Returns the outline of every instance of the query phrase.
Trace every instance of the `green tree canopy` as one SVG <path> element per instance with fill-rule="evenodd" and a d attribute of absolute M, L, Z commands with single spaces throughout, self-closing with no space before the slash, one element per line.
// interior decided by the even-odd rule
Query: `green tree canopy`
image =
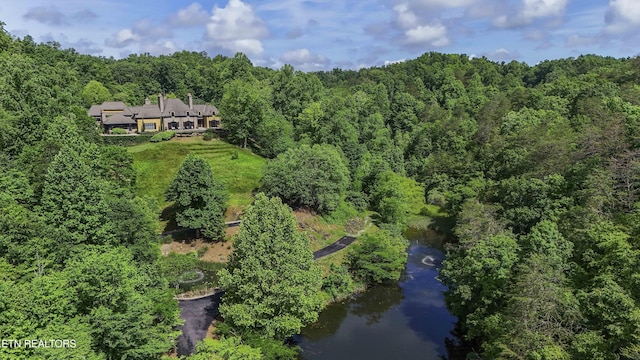
<path fill-rule="evenodd" d="M 111 100 L 112 96 L 108 89 L 100 82 L 95 80 L 91 80 L 83 89 L 80 95 L 84 102 L 86 106 L 97 104 L 101 104 L 106 101 Z"/>
<path fill-rule="evenodd" d="M 226 290 L 219 310 L 231 327 L 245 333 L 253 333 L 282 340 L 286 337 L 298 333 L 303 326 L 316 320 L 322 299 L 318 295 L 321 284 L 320 270 L 314 263 L 309 240 L 305 234 L 297 231 L 295 218 L 290 208 L 282 203 L 278 198 L 268 198 L 261 193 L 256 196 L 254 204 L 247 209 L 234 243 L 234 250 L 227 268 L 219 271 L 220 285 Z"/>
<path fill-rule="evenodd" d="M 341 154 L 332 145 L 316 145 L 312 147 L 304 145 L 290 149 L 265 165 L 263 172 L 262 188 L 268 196 L 278 196 L 291 206 L 307 206 L 320 212 L 325 212 L 333 210 L 337 207 L 340 200 L 344 195 L 349 182 L 349 172 L 343 162 Z"/>
<path fill-rule="evenodd" d="M 366 234 L 359 239 L 360 243 L 352 246 L 348 254 L 349 269 L 354 273 L 355 277 L 363 281 L 367 284 L 381 283 L 399 280 L 407 259 L 407 255 L 406 251 L 407 243 L 401 236 L 393 235 L 387 231 L 383 231 L 375 234 Z"/>
<path fill-rule="evenodd" d="M 225 186 L 219 179 L 215 178 L 209 164 L 203 159 L 192 154 L 188 154 L 174 178 L 165 192 L 165 198 L 169 201 L 174 201 L 176 209 L 176 219 L 179 226 L 186 228 L 193 228 L 201 231 L 204 236 L 210 239 L 220 239 L 224 233 L 224 213 L 228 196 Z"/>
<path fill-rule="evenodd" d="M 113 244 L 115 239 L 112 232 L 113 226 L 107 215 L 108 210 L 105 191 L 102 182 L 94 175 L 94 171 L 86 164 L 78 153 L 70 147 L 66 146 L 56 155 L 47 172 L 42 193 L 40 212 L 61 244 L 58 252 L 62 254 L 69 250 L 71 246 L 81 244 Z"/>

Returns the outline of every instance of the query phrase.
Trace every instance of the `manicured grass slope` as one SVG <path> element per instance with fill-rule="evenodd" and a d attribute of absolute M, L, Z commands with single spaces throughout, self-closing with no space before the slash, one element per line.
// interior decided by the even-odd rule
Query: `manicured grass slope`
<path fill-rule="evenodd" d="M 164 199 L 164 192 L 167 187 L 177 172 L 183 160 L 188 153 L 193 153 L 208 161 L 215 175 L 224 182 L 230 194 L 229 207 L 244 207 L 252 203 L 252 191 L 258 187 L 262 172 L 262 168 L 265 160 L 259 156 L 219 140 L 205 141 L 200 137 L 192 137 L 188 138 L 176 138 L 172 140 L 155 143 L 146 143 L 127 148 L 134 158 L 134 166 L 137 172 L 136 189 L 139 196 L 150 196 L 156 198 L 162 209 L 167 205 Z M 232 154 L 238 150 L 238 159 L 232 159 Z"/>

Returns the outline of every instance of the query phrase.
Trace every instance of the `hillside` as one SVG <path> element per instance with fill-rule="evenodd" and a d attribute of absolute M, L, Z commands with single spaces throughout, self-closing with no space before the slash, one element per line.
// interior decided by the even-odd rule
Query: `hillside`
<path fill-rule="evenodd" d="M 127 148 L 134 158 L 134 167 L 136 171 L 137 178 L 135 191 L 140 196 L 149 196 L 156 199 L 161 208 L 165 208 L 164 192 L 176 173 L 185 156 L 189 153 L 194 153 L 208 161 L 215 175 L 225 183 L 230 194 L 229 206 L 231 211 L 243 208 L 252 202 L 252 191 L 258 187 L 265 159 L 248 151 L 244 150 L 220 140 L 205 141 L 200 137 L 189 137 L 187 138 L 175 138 L 169 141 L 154 143 L 145 143 Z M 237 151 L 238 159 L 232 159 L 233 155 Z"/>

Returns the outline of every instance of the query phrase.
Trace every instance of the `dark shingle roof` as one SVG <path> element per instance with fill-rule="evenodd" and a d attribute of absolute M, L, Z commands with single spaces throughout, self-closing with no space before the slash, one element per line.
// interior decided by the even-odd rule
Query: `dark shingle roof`
<path fill-rule="evenodd" d="M 194 105 L 194 110 L 196 114 L 199 112 L 204 116 L 218 115 L 219 111 L 216 107 L 212 105 L 207 104 L 205 105 Z"/>
<path fill-rule="evenodd" d="M 140 110 L 140 112 L 135 116 L 138 118 L 144 119 L 153 118 L 160 118 L 162 115 L 158 106 L 159 105 L 148 104 L 150 105 L 143 105 Z"/>
<path fill-rule="evenodd" d="M 176 116 L 186 116 L 188 112 L 193 112 L 182 100 L 175 98 L 165 99 L 165 107 L 163 115 L 166 116 L 171 116 L 172 111 Z"/>
<path fill-rule="evenodd" d="M 89 116 L 94 117 L 99 117 L 101 116 L 101 112 L 102 110 L 101 105 L 92 105 L 89 110 L 88 112 Z"/>
<path fill-rule="evenodd" d="M 118 101 L 119 102 L 105 102 L 101 105 L 101 109 L 104 111 L 123 111 L 123 114 L 128 116 L 132 116 L 133 114 L 129 108 L 122 102 Z"/>
<path fill-rule="evenodd" d="M 108 125 L 112 125 L 131 124 L 137 124 L 136 121 L 129 117 L 122 114 L 115 114 L 105 118 L 107 119 L 103 121 L 103 124 Z"/>

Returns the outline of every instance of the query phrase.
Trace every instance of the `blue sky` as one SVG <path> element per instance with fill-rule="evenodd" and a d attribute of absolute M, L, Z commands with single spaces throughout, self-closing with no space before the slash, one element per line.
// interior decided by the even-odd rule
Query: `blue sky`
<path fill-rule="evenodd" d="M 640 55 L 640 0 L 380 0 L 372 1 L 326 0 L 205 0 L 199 1 L 165 0 L 148 1 L 136 0 L 12 0 L 0 2 L 0 21 L 6 22 L 5 29 L 18 38 L 29 34 L 37 41 L 57 41 L 64 47 L 73 47 L 79 52 L 102 56 L 120 58 L 132 53 L 168 54 L 180 50 L 205 51 L 212 56 L 217 54 L 232 55 L 237 51 L 246 53 L 255 65 L 278 68 L 287 62 L 304 71 L 331 69 L 335 67 L 355 69 L 414 58 L 428 51 L 484 56 L 495 61 L 523 61 L 532 65 L 542 60 L 572 57 L 589 53 L 619 57 Z"/>

